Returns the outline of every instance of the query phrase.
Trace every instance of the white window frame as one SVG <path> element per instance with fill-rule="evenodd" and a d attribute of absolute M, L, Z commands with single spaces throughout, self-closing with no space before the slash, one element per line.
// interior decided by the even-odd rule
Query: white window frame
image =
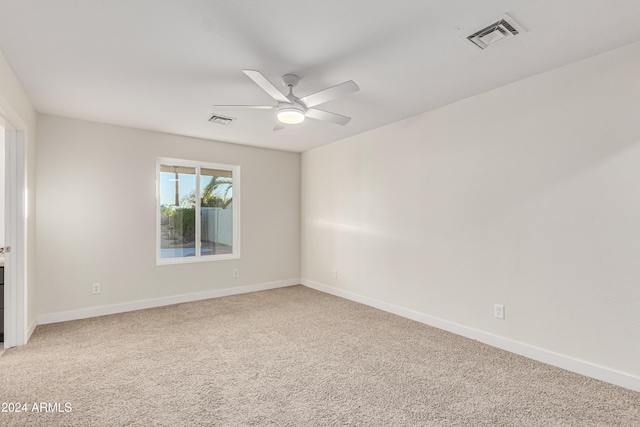
<path fill-rule="evenodd" d="M 157 157 L 156 163 L 156 265 L 177 264 L 219 261 L 240 258 L 240 166 L 180 159 L 175 158 Z M 192 167 L 196 169 L 196 200 L 195 210 L 196 214 L 195 223 L 195 233 L 196 255 L 187 257 L 165 258 L 161 258 L 161 213 L 160 204 L 161 200 L 160 189 L 160 165 Z M 228 254 L 212 255 L 207 255 L 203 256 L 200 254 L 201 246 L 200 179 L 200 172 L 201 168 L 231 171 L 233 182 L 233 229 L 232 233 L 233 237 L 232 253 Z"/>

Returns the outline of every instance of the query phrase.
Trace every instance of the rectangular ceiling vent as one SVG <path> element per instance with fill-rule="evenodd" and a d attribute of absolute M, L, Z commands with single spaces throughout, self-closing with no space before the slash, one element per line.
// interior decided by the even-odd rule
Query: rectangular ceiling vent
<path fill-rule="evenodd" d="M 209 121 L 215 123 L 219 124 L 226 125 L 233 121 L 235 119 L 234 118 L 217 115 L 212 115 L 209 119 Z"/>
<path fill-rule="evenodd" d="M 466 37 L 473 44 L 483 50 L 491 45 L 515 36 L 523 32 L 523 28 L 512 19 L 509 15 L 505 14 L 495 22 L 485 26 Z"/>

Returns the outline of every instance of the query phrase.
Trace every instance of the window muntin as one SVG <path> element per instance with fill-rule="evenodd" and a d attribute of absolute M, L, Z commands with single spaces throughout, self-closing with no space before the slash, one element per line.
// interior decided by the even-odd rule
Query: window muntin
<path fill-rule="evenodd" d="M 239 183 L 240 175 L 239 166 L 208 163 L 175 159 L 159 158 L 157 162 L 157 231 L 157 263 L 162 264 L 239 258 Z"/>

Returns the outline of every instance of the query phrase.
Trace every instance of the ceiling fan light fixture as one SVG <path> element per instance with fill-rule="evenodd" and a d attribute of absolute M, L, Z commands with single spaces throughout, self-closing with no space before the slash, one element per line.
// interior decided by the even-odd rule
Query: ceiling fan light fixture
<path fill-rule="evenodd" d="M 304 121 L 305 117 L 304 112 L 296 108 L 283 108 L 278 111 L 277 115 L 277 119 L 282 123 L 289 124 L 298 124 Z"/>
<path fill-rule="evenodd" d="M 242 70 L 248 77 L 277 102 L 277 106 L 267 105 L 222 106 L 218 108 L 277 109 L 276 115 L 278 122 L 274 128 L 275 131 L 285 127 L 280 124 L 298 124 L 303 122 L 307 116 L 312 119 L 325 121 L 345 126 L 351 119 L 348 117 L 314 108 L 316 106 L 330 101 L 338 97 L 359 91 L 358 85 L 351 80 L 322 90 L 300 98 L 293 94 L 293 89 L 300 80 L 299 76 L 292 74 L 285 74 L 282 78 L 283 82 L 288 89 L 288 95 L 284 94 L 277 88 L 259 71 L 246 69 Z"/>

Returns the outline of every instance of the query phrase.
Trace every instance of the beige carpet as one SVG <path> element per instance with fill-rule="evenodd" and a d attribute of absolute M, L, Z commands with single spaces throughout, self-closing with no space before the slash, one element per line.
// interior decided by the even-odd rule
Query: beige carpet
<path fill-rule="evenodd" d="M 0 359 L 0 401 L 28 403 L 28 413 L 0 413 L 1 426 L 242 426 L 247 425 L 318 426 L 348 425 L 358 426 L 640 426 L 640 394 L 523 358 L 431 327 L 300 286 L 281 289 L 38 327 L 27 346 L 6 351 Z M 42 404 L 59 412 L 33 412 L 33 403 Z"/>

